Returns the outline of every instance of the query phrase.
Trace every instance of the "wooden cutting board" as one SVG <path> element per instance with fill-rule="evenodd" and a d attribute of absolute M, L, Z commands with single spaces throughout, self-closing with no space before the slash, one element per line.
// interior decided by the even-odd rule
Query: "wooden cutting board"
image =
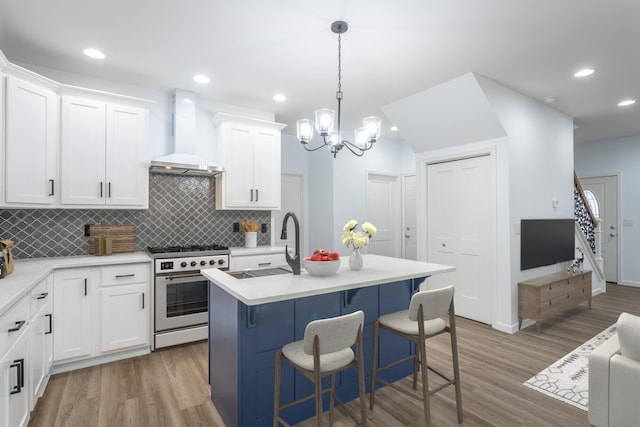
<path fill-rule="evenodd" d="M 95 239 L 97 236 L 108 237 L 112 239 L 112 253 L 116 253 L 135 252 L 135 225 L 91 225 L 89 228 L 89 254 L 95 254 Z"/>

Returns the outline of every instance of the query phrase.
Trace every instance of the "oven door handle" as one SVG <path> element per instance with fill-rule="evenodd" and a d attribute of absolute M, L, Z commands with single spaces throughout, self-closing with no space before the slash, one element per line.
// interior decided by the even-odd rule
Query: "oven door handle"
<path fill-rule="evenodd" d="M 169 276 L 165 276 L 165 280 L 174 280 L 188 278 L 203 278 L 203 276 L 199 273 L 193 273 L 195 274 L 175 275 Z"/>

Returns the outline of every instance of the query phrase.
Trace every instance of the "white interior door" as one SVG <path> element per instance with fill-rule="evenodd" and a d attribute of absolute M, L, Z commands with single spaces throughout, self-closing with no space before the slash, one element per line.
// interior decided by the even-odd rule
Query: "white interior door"
<path fill-rule="evenodd" d="M 456 272 L 433 276 L 427 280 L 427 288 L 431 289 L 453 284 L 455 288 L 455 310 L 458 315 L 488 324 L 492 323 L 491 302 L 491 242 L 493 206 L 495 202 L 495 190 L 493 189 L 490 170 L 491 160 L 488 156 L 428 165 L 427 172 L 427 258 L 429 262 L 456 266 Z"/>
<path fill-rule="evenodd" d="M 416 217 L 416 176 L 414 175 L 404 176 L 404 222 L 403 237 L 404 249 L 403 253 L 405 259 L 417 260 L 417 241 L 416 230 L 417 226 Z"/>
<path fill-rule="evenodd" d="M 288 174 L 281 174 L 281 209 L 272 211 L 273 228 L 275 245 L 282 246 L 288 245 L 290 249 L 295 250 L 295 231 L 292 220 L 288 222 L 287 240 L 280 239 L 283 219 L 287 212 L 293 212 L 297 217 L 302 228 L 304 223 L 303 210 L 303 179 L 302 175 Z M 301 257 L 306 256 L 307 252 L 304 242 L 300 242 Z M 301 241 L 306 234 L 300 230 Z"/>
<path fill-rule="evenodd" d="M 581 178 L 580 181 L 584 191 L 588 190 L 592 191 L 596 198 L 598 204 L 599 216 L 602 220 L 601 241 L 602 255 L 606 282 L 618 283 L 618 214 L 617 205 L 618 201 L 617 190 L 617 176 L 601 176 L 599 177 Z"/>
<path fill-rule="evenodd" d="M 401 258 L 401 252 L 400 234 L 401 228 L 401 189 L 400 180 L 398 175 L 367 172 L 367 207 L 366 214 L 367 220 L 376 226 L 377 230 L 377 235 L 371 240 L 366 253 L 368 253 Z"/>

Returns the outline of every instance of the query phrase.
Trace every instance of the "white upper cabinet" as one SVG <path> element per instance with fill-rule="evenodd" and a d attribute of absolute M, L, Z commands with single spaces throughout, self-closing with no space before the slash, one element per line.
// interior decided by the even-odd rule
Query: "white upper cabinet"
<path fill-rule="evenodd" d="M 66 205 L 79 205 L 140 207 L 144 208 L 148 207 L 148 171 L 146 162 L 147 142 L 146 134 L 147 124 L 147 110 L 143 108 L 115 104 L 89 98 L 70 96 L 62 96 L 61 168 L 61 204 Z"/>
<path fill-rule="evenodd" d="M 3 206 L 20 206 L 49 207 L 55 205 L 56 152 L 58 112 L 57 96 L 54 91 L 22 79 L 9 75 L 6 79 L 4 162 L 5 174 Z"/>
<path fill-rule="evenodd" d="M 80 208 L 84 207 L 116 209 L 148 209 L 148 113 L 153 102 L 147 100 L 61 84 L 8 62 L 0 50 L 0 207 L 17 208 Z"/>
<path fill-rule="evenodd" d="M 216 138 L 216 159 L 224 168 L 224 172 L 216 177 L 216 209 L 262 209 L 266 210 L 280 209 L 281 163 L 281 131 L 285 125 L 277 123 L 219 113 L 214 118 L 214 124 L 217 129 Z"/>

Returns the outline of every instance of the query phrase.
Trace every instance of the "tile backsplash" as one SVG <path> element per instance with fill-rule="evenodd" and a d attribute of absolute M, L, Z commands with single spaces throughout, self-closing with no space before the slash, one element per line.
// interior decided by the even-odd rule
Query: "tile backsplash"
<path fill-rule="evenodd" d="M 267 225 L 267 233 L 258 233 L 258 245 L 270 245 L 270 211 L 215 210 L 215 187 L 213 178 L 203 177 L 186 177 L 157 174 L 149 174 L 149 210 L 49 209 L 0 209 L 0 239 L 12 239 L 15 243 L 12 253 L 16 259 L 80 255 L 88 254 L 89 243 L 84 231 L 84 224 L 134 224 L 136 231 L 136 251 L 143 251 L 148 246 L 191 244 L 210 244 L 215 243 L 230 246 L 244 246 L 244 233 L 232 231 L 234 222 L 251 219 Z"/>

